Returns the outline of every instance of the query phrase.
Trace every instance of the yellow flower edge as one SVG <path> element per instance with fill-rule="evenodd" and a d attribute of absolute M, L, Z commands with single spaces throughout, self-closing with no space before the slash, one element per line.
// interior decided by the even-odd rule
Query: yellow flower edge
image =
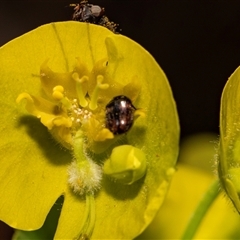
<path fill-rule="evenodd" d="M 227 82 L 223 90 L 221 99 L 220 118 L 220 138 L 219 142 L 218 163 L 219 163 L 218 170 L 218 174 L 223 188 L 228 196 L 231 200 L 237 211 L 240 212 L 240 201 L 239 197 L 240 189 L 239 179 L 240 175 L 239 161 L 240 145 L 240 120 L 239 122 L 240 111 L 239 107 L 240 101 L 239 86 L 240 88 L 240 67 L 238 67 L 230 77 Z"/>
<path fill-rule="evenodd" d="M 108 75 L 120 84 L 130 87 L 123 88 L 124 94 L 134 93 L 132 97 L 136 108 L 143 109 L 145 117 L 138 118 L 129 132 L 119 140 L 125 142 L 143 151 L 146 157 L 147 173 L 143 178 L 128 186 L 116 183 L 103 175 L 100 190 L 96 196 L 96 221 L 92 238 L 132 238 L 141 233 L 153 218 L 160 206 L 166 194 L 173 173 L 178 151 L 179 126 L 176 108 L 168 82 L 163 72 L 148 52 L 131 40 L 121 35 L 116 35 L 104 28 L 90 24 L 71 22 L 64 22 L 44 25 L 10 42 L 0 49 L 1 81 L 1 109 L 3 113 L 0 144 L 1 164 L 0 177 L 5 180 L 0 182 L 0 188 L 4 197 L 0 199 L 0 218 L 13 227 L 25 230 L 32 230 L 41 227 L 50 209 L 58 197 L 64 195 L 64 200 L 55 237 L 72 239 L 77 235 L 82 224 L 81 214 L 85 208 L 85 201 L 75 195 L 69 186 L 67 170 L 72 160 L 70 153 L 54 142 L 45 127 L 38 120 L 26 114 L 25 104 L 16 105 L 15 100 L 19 96 L 18 102 L 24 99 L 30 104 L 35 101 L 34 97 L 41 96 L 42 92 L 39 82 L 39 70 L 41 66 L 47 71 L 69 74 L 76 66 L 76 59 L 87 66 L 88 71 L 97 68 L 98 62 L 107 58 L 109 62 Z M 56 101 L 62 99 L 61 95 L 63 84 L 53 85 L 52 93 Z M 71 124 L 62 117 L 53 123 L 59 125 L 69 126 Z M 100 162 L 104 161 L 111 150 L 108 152 L 100 154 L 95 159 Z M 131 89 L 139 89 L 139 85 L 141 90 L 138 95 Z M 73 75 L 78 79 L 82 76 Z M 51 96 L 45 91 L 46 97 Z M 102 138 L 101 133 L 98 140 Z"/>

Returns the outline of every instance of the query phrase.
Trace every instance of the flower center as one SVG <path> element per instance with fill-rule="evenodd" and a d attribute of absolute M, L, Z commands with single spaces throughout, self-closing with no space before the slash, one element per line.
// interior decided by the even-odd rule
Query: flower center
<path fill-rule="evenodd" d="M 87 107 L 87 106 L 92 110 L 96 110 L 98 106 L 97 104 L 99 92 L 100 90 L 104 90 L 108 88 L 109 88 L 109 84 L 105 83 L 103 83 L 104 79 L 103 75 L 98 75 L 96 78 L 96 84 L 91 95 L 91 100 L 87 101 L 86 97 L 86 93 L 84 93 L 84 87 L 85 83 L 90 79 L 86 76 L 82 76 L 84 77 L 80 78 L 78 73 L 76 72 L 75 71 L 72 75 L 72 77 L 76 82 L 77 96 L 78 94 L 79 104 L 83 107 Z"/>
<path fill-rule="evenodd" d="M 79 126 L 79 124 L 84 123 L 82 122 L 87 121 L 90 119 L 92 115 L 92 111 L 89 110 L 84 108 L 80 107 L 77 99 L 73 99 L 71 107 L 69 113 L 68 113 L 72 122 L 73 122 L 73 126 Z"/>
<path fill-rule="evenodd" d="M 103 82 L 105 78 L 101 75 L 96 76 L 96 84 L 91 93 L 91 95 L 89 98 L 89 94 L 87 91 L 87 85 L 90 77 L 84 75 L 80 78 L 78 73 L 74 72 L 72 75 L 73 80 L 75 81 L 76 85 L 77 98 L 72 99 L 68 99 L 66 96 L 64 87 L 62 85 L 58 85 L 53 88 L 52 96 L 59 104 L 60 108 L 65 111 L 72 122 L 72 128 L 78 130 L 83 124 L 87 124 L 89 120 L 94 114 L 94 112 L 98 112 L 98 99 L 100 91 L 109 88 L 109 84 Z"/>
<path fill-rule="evenodd" d="M 96 62 L 91 71 L 89 71 L 86 65 L 77 58 L 76 65 L 72 72 L 59 73 L 51 70 L 48 66 L 48 59 L 40 66 L 40 77 L 42 88 L 48 99 L 32 95 L 27 93 L 23 93 L 18 96 L 17 103 L 23 99 L 27 100 L 26 107 L 29 113 L 41 119 L 41 123 L 46 126 L 54 138 L 66 148 L 72 150 L 73 146 L 74 137 L 78 131 L 82 131 L 82 135 L 86 141 L 86 147 L 91 151 L 95 153 L 102 153 L 112 144 L 117 140 L 117 135 L 128 131 L 137 117 L 143 115 L 141 109 L 135 109 L 132 105 L 127 103 L 135 100 L 139 94 L 141 87 L 136 77 L 130 78 L 128 84 L 124 85 L 119 81 L 114 81 L 109 74 L 107 70 L 108 66 L 107 59 L 102 59 Z M 125 105 L 119 104 L 118 99 L 116 102 L 116 96 L 122 96 L 128 100 Z M 114 105 L 107 114 L 106 107 L 113 101 Z"/>

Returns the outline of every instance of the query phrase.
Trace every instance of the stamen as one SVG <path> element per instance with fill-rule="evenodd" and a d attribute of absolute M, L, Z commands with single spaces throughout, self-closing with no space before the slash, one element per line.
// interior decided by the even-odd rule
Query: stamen
<path fill-rule="evenodd" d="M 145 111 L 142 109 L 138 109 L 137 110 L 136 109 L 134 113 L 134 117 L 135 121 L 138 117 L 146 117 Z"/>
<path fill-rule="evenodd" d="M 98 75 L 97 78 L 97 83 L 93 91 L 93 93 L 91 97 L 91 101 L 90 102 L 89 107 L 91 110 L 95 110 L 97 108 L 97 104 L 99 89 L 103 89 L 102 90 L 109 88 L 109 84 L 104 84 L 102 83 L 104 79 L 105 78 L 101 75 Z"/>
<path fill-rule="evenodd" d="M 89 80 L 88 76 L 84 76 L 81 78 L 79 78 L 79 74 L 76 72 L 75 71 L 72 75 L 72 78 L 76 81 L 76 85 L 77 93 L 79 101 L 80 106 L 85 107 L 88 105 L 88 101 L 85 99 L 85 95 L 83 91 L 83 83 L 84 83 Z"/>
<path fill-rule="evenodd" d="M 60 101 L 64 107 L 65 106 L 68 110 L 71 106 L 71 103 L 68 98 L 65 97 L 63 93 L 64 91 L 64 90 L 63 86 L 59 85 L 58 85 L 54 87 L 53 90 L 52 96 L 56 101 Z"/>

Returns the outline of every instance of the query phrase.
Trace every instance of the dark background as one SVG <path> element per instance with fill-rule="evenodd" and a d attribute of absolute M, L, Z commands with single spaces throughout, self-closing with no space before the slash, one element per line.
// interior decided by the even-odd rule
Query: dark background
<path fill-rule="evenodd" d="M 217 0 L 212 1 L 184 0 L 111 0 L 92 0 L 91 3 L 105 7 L 107 16 L 112 20 L 120 24 L 123 34 L 138 42 L 152 54 L 165 72 L 171 85 L 178 109 L 181 127 L 181 138 L 192 134 L 209 131 L 218 133 L 220 99 L 222 90 L 228 78 L 240 64 L 240 1 L 227 0 L 223 1 Z M 76 1 L 66 0 L 20 0 L 16 1 L 8 0 L 0 0 L 0 46 L 12 39 L 43 24 L 55 21 L 71 20 L 72 9 L 66 6 Z"/>
<path fill-rule="evenodd" d="M 177 105 L 180 120 L 182 137 L 199 132 L 208 131 L 218 132 L 220 98 L 222 90 L 228 78 L 240 64 L 240 1 L 220 0 L 209 1 L 157 0 L 93 0 L 89 2 L 105 7 L 107 16 L 112 20 L 120 24 L 123 34 L 138 42 L 152 54 L 165 72 L 170 82 Z M 71 19 L 72 9 L 68 5 L 75 2 L 70 0 L 20 0 L 16 1 L 8 0 L 0 0 L 0 46 L 14 38 L 43 24 L 55 21 L 63 21 Z"/>

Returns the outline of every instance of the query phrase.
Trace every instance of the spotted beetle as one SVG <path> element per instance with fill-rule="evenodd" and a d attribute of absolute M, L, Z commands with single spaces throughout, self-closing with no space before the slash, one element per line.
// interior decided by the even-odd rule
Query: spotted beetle
<path fill-rule="evenodd" d="M 106 128 L 107 128 L 115 135 L 125 133 L 130 129 L 133 124 L 134 118 L 134 113 L 136 109 L 132 104 L 131 100 L 125 96 L 121 95 L 113 98 L 106 106 Z"/>

